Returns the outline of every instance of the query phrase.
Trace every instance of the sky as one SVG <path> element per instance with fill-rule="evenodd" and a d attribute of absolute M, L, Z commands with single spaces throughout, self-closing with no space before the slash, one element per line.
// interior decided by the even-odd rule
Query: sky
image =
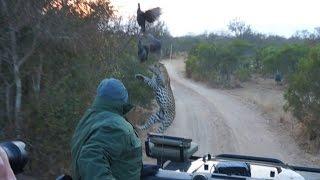
<path fill-rule="evenodd" d="M 213 32 L 226 31 L 228 23 L 235 18 L 239 19 L 252 27 L 253 31 L 261 32 L 266 34 L 279 35 L 289 37 L 294 34 L 297 30 L 301 30 L 306 29 L 312 32 L 315 27 L 320 27 L 320 0 L 191 0 L 112 0 L 112 3 L 117 10 L 119 14 L 125 17 L 136 15 L 137 3 L 140 2 L 142 11 L 155 7 L 162 7 L 162 13 L 160 20 L 165 22 L 170 32 L 173 36 L 194 35 L 206 32 Z"/>

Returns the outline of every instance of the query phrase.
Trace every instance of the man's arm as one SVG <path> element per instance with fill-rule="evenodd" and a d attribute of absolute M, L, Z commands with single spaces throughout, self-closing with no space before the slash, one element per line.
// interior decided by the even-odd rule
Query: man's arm
<path fill-rule="evenodd" d="M 116 157 L 120 155 L 128 141 L 127 135 L 123 131 L 119 129 L 111 129 L 108 127 L 102 127 L 97 130 L 90 138 L 87 142 L 85 146 L 82 147 L 77 164 L 79 172 L 81 179 L 86 180 L 102 179 L 107 180 L 115 179 L 112 174 L 110 165 L 111 157 Z"/>

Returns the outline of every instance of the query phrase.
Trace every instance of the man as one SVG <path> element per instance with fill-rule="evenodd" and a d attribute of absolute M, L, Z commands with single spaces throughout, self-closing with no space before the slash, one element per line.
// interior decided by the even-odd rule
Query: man
<path fill-rule="evenodd" d="M 122 83 L 116 79 L 111 78 L 109 79 L 104 79 L 97 88 L 97 94 L 91 108 L 88 109 L 78 124 L 74 133 L 71 143 L 73 178 L 76 180 L 88 180 L 101 179 L 105 180 L 109 179 L 130 180 L 135 180 L 140 179 L 140 173 L 142 165 L 142 152 L 141 143 L 134 130 L 131 124 L 125 120 L 124 115 L 131 110 L 132 106 L 128 104 L 128 92 Z"/>

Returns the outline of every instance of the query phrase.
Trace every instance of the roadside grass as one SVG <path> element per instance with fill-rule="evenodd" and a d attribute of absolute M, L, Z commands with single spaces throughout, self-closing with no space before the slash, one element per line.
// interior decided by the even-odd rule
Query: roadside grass
<path fill-rule="evenodd" d="M 273 79 L 267 79 L 254 77 L 249 81 L 241 84 L 243 88 L 237 88 L 228 90 L 228 92 L 240 98 L 248 103 L 253 105 L 253 107 L 259 108 L 262 112 L 272 124 L 276 126 L 280 126 L 279 130 L 283 131 L 287 131 L 288 134 L 293 137 L 302 149 L 306 152 L 313 154 L 318 154 L 320 144 L 319 139 L 314 139 L 310 138 L 310 128 L 303 123 L 299 121 L 293 116 L 291 112 L 286 112 L 283 108 L 285 101 L 283 96 L 284 90 L 284 86 L 275 86 Z"/>

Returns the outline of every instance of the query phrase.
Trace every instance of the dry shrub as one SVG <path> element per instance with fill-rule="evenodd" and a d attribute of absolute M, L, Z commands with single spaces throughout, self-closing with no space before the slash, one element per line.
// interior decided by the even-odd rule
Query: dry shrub
<path fill-rule="evenodd" d="M 295 126 L 293 132 L 299 145 L 304 148 L 307 152 L 315 154 L 319 153 L 320 143 L 320 142 L 319 138 L 312 138 L 311 131 L 310 133 L 310 129 L 305 123 L 301 122 L 298 122 Z"/>
<path fill-rule="evenodd" d="M 274 106 L 271 104 L 265 104 L 264 103 L 263 108 L 264 113 L 270 113 L 274 111 Z"/>

